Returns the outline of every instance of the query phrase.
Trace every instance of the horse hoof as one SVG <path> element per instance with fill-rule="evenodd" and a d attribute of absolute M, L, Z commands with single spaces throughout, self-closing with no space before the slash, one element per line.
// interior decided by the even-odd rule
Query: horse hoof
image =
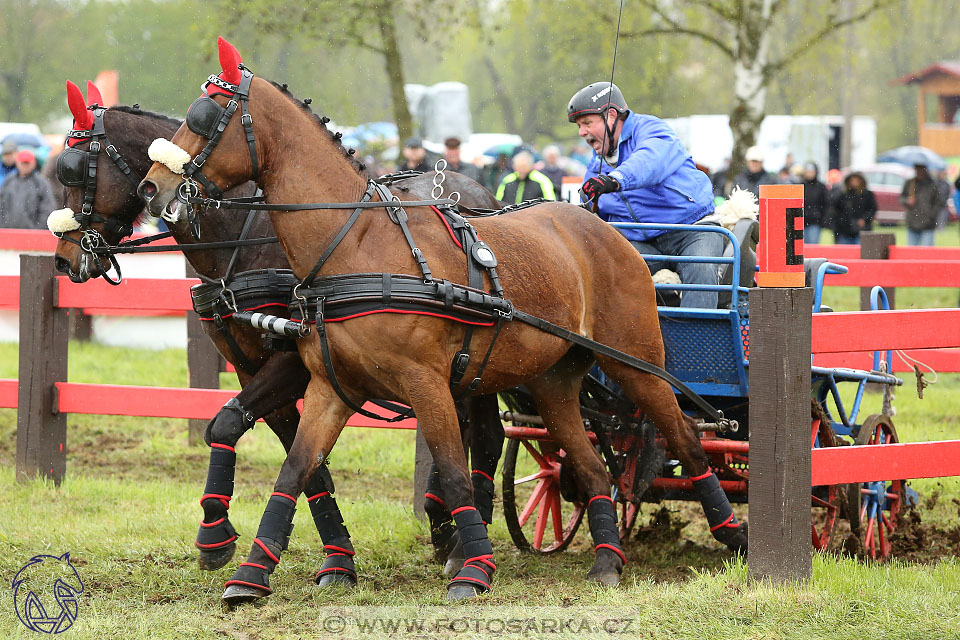
<path fill-rule="evenodd" d="M 222 602 L 231 608 L 266 597 L 269 594 L 257 588 L 241 585 L 229 585 L 225 590 L 221 598 Z"/>
<path fill-rule="evenodd" d="M 316 584 L 319 587 L 323 587 L 338 586 L 350 589 L 354 588 L 357 584 L 357 579 L 349 574 L 341 572 L 329 572 L 320 577 Z"/>
<path fill-rule="evenodd" d="M 450 601 L 457 601 L 471 599 L 477 597 L 479 593 L 478 589 L 472 585 L 463 583 L 457 583 L 448 587 L 447 600 Z"/>
<path fill-rule="evenodd" d="M 606 587 L 616 587 L 620 582 L 620 574 L 616 572 L 602 572 L 592 573 L 592 572 L 587 576 L 589 580 L 595 581 Z"/>
<path fill-rule="evenodd" d="M 228 545 L 217 549 L 201 551 L 198 560 L 198 564 L 201 569 L 207 571 L 213 571 L 221 568 L 230 562 L 235 553 L 236 547 L 235 542 Z"/>

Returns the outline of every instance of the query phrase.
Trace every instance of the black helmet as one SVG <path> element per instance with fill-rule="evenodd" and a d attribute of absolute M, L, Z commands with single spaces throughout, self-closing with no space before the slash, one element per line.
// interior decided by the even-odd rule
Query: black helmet
<path fill-rule="evenodd" d="M 629 109 L 621 91 L 616 85 L 606 81 L 592 83 L 578 91 L 570 100 L 568 107 L 568 118 L 569 122 L 575 122 L 578 117 L 589 114 L 601 114 L 610 108 L 615 109 L 621 115 Z"/>

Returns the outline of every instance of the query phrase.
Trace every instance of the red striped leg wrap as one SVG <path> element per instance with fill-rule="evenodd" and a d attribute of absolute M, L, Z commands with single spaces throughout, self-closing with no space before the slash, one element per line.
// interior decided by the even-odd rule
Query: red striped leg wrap
<path fill-rule="evenodd" d="M 296 508 L 296 501 L 286 494 L 274 493 L 269 500 L 263 516 L 247 562 L 242 563 L 232 577 L 226 582 L 227 586 L 234 584 L 254 587 L 270 593 L 269 576 L 280 561 L 281 552 L 286 549 L 293 526 L 293 518 Z"/>
<path fill-rule="evenodd" d="M 595 546 L 595 550 L 607 549 L 616 553 L 625 565 L 626 558 L 620 543 L 618 522 L 613 500 L 609 496 L 603 495 L 596 495 L 588 503 L 588 521 L 590 530 Z"/>
<path fill-rule="evenodd" d="M 236 453 L 232 446 L 214 443 L 211 447 L 207 479 L 204 494 L 200 501 L 204 511 L 204 518 L 200 526 L 195 544 L 200 549 L 204 551 L 218 549 L 234 543 L 239 536 L 229 521 L 227 513 L 233 490 Z"/>
<path fill-rule="evenodd" d="M 492 520 L 493 511 L 494 489 L 494 484 L 492 476 L 481 470 L 475 469 L 471 473 L 471 478 L 473 486 L 474 502 L 479 512 L 484 523 L 489 525 Z"/>
<path fill-rule="evenodd" d="M 740 524 L 735 517 L 728 499 L 721 487 L 719 480 L 713 471 L 707 473 L 692 479 L 695 490 L 700 500 L 712 534 L 718 541 L 730 547 L 740 546 L 742 535 Z"/>
<path fill-rule="evenodd" d="M 335 499 L 326 491 L 320 491 L 308 497 L 308 502 L 319 534 L 324 543 L 325 559 L 320 569 L 315 576 L 315 582 L 319 583 L 323 576 L 330 574 L 342 574 L 350 577 L 356 585 L 357 579 L 353 557 L 355 553 L 351 541 Z M 311 488 L 323 488 L 316 485 L 322 481 L 315 476 L 311 483 Z"/>
<path fill-rule="evenodd" d="M 460 570 L 452 579 L 450 585 L 464 582 L 472 585 L 480 594 L 491 590 L 492 580 L 496 567 L 492 559 L 492 546 L 487 536 L 486 528 L 477 509 L 473 507 L 461 507 L 454 510 L 453 514 L 463 546 L 464 554 L 467 559 Z"/>

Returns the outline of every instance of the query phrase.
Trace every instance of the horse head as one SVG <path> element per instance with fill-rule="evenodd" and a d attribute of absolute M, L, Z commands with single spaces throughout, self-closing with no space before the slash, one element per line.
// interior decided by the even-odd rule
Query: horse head
<path fill-rule="evenodd" d="M 289 164 L 302 168 L 305 162 L 324 168 L 324 175 L 338 176 L 341 170 L 357 196 L 362 194 L 365 180 L 360 177 L 360 169 L 339 143 L 339 137 L 326 130 L 325 119 L 317 119 L 307 106 L 309 101 L 297 101 L 282 87 L 255 76 L 242 65 L 239 52 L 223 38 L 218 38 L 221 73 L 208 77 L 201 96 L 190 105 L 183 124 L 170 141 L 157 141 L 151 149 L 151 158 L 156 162 L 138 189 L 151 214 L 176 219 L 187 211 L 190 198 L 199 195 L 217 199 L 222 192 L 250 180 L 255 180 L 266 193 L 271 185 L 283 180 L 284 168 Z M 259 172 L 261 166 L 270 166 L 269 172 Z"/>
<path fill-rule="evenodd" d="M 74 121 L 64 150 L 57 159 L 56 177 L 66 188 L 65 208 L 52 212 L 48 219 L 48 228 L 60 238 L 55 255 L 55 267 L 77 283 L 104 275 L 104 262 L 91 250 L 97 247 L 115 244 L 132 232 L 134 221 L 144 208 L 136 192 L 138 178 L 146 172 L 149 162 L 144 154 L 133 151 L 158 135 L 170 136 L 179 123 L 161 116 L 141 118 L 139 108 L 118 107 L 110 109 L 102 108 L 102 97 L 93 83 L 88 83 L 86 100 L 77 85 L 67 81 L 68 102 Z"/>

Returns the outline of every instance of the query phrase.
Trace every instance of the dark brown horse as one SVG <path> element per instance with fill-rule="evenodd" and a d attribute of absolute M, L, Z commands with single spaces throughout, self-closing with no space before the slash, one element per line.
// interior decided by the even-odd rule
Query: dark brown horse
<path fill-rule="evenodd" d="M 256 418 L 264 417 L 287 451 L 291 448 L 300 417 L 294 402 L 303 396 L 309 375 L 296 352 L 274 352 L 265 348 L 258 332 L 227 317 L 222 332 L 211 321 L 202 324 L 222 355 L 235 365 L 243 391 L 211 422 L 206 434 L 207 444 L 212 444 L 210 473 L 203 503 L 205 515 L 198 539 L 200 567 L 214 570 L 227 564 L 235 550 L 235 537 L 223 500 L 208 496 L 232 496 L 233 460 L 235 443 Z M 131 181 L 101 152 L 93 183 L 95 221 L 87 225 L 115 246 L 144 208 L 134 186 L 151 166 L 146 150 L 156 138 L 170 138 L 180 125 L 180 121 L 130 107 L 119 106 L 100 112 L 104 137 L 76 138 L 74 161 L 83 159 L 93 141 L 107 139 L 137 179 Z M 102 263 L 80 248 L 83 228 L 62 233 L 55 257 L 57 268 L 79 283 L 99 276 Z M 352 547 L 332 495 L 309 502 L 325 545 Z M 226 211 L 209 211 L 199 219 L 200 235 L 204 242 L 230 241 L 240 237 L 246 216 Z M 246 246 L 238 251 L 232 274 L 267 268 L 289 268 L 278 243 Z M 186 257 L 200 275 L 215 281 L 225 276 L 235 248 L 186 250 Z M 429 498 L 426 502 L 438 558 L 444 560 L 456 542 L 450 514 Z M 479 207 L 492 207 L 498 204 L 490 193 L 473 181 L 452 172 L 446 176 L 445 186 L 460 190 L 466 202 Z M 493 475 L 500 454 L 501 439 L 472 437 L 474 466 L 483 474 Z M 495 434 L 499 425 L 495 396 L 474 404 L 469 411 L 473 422 L 491 424 L 486 430 Z M 77 88 L 71 88 L 71 104 L 79 130 L 96 128 Z M 401 180 L 402 188 L 423 197 L 430 195 L 434 173 Z M 249 238 L 270 238 L 274 231 L 265 213 L 255 214 L 245 236 Z M 64 186 L 67 208 L 80 212 L 87 190 L 86 185 Z M 183 245 L 194 245 L 198 239 L 185 219 L 169 225 L 176 240 Z M 329 491 L 332 485 L 325 467 L 306 489 L 310 498 Z M 353 584 L 356 578 L 345 571 L 328 571 L 317 576 L 320 585 L 336 582 Z M 229 193 L 233 196 L 253 195 L 256 186 L 248 182 Z M 492 482 L 488 492 L 478 482 L 478 497 L 492 508 Z M 352 570 L 352 562 L 332 555 L 339 568 Z M 71 166 L 52 172 L 70 182 Z M 429 494 L 443 495 L 432 476 Z"/>
<path fill-rule="evenodd" d="M 285 547 L 295 500 L 319 464 L 326 460 L 351 412 L 328 378 L 322 347 L 322 335 L 329 337 L 330 357 L 340 384 L 352 403 L 382 397 L 411 405 L 437 465 L 468 559 L 448 588 L 449 598 L 471 597 L 488 589 L 495 566 L 485 526 L 474 508 L 470 476 L 463 453 L 449 381 L 450 363 L 463 341 L 464 325 L 428 315 L 371 314 L 327 325 L 297 343 L 310 375 L 299 432 L 278 478 L 248 560 L 227 584 L 224 600 L 238 601 L 270 594 L 268 579 Z M 472 220 L 481 239 L 496 253 L 502 287 L 515 308 L 662 367 L 664 358 L 652 279 L 642 258 L 616 230 L 577 206 L 551 203 L 504 215 Z M 205 150 L 202 171 L 206 183 L 228 188 L 256 177 L 269 203 L 356 203 L 364 194 L 368 183 L 345 156 L 341 146 L 283 90 L 241 68 L 238 52 L 221 42 L 221 73 L 190 108 L 217 115 L 226 126 L 222 133 L 207 137 L 183 125 L 171 140 L 178 148 L 151 169 L 139 189 L 154 215 L 186 207 L 176 196 L 184 184 L 184 165 Z M 583 494 L 589 497 L 589 522 L 597 553 L 589 576 L 605 584 L 618 583 L 625 557 L 619 542 L 608 477 L 603 462 L 587 438 L 579 414 L 578 393 L 583 376 L 595 360 L 655 423 L 694 481 L 715 482 L 695 430 L 685 420 L 670 385 L 662 379 L 518 321 L 506 322 L 492 350 L 478 393 L 493 393 L 523 383 L 528 387 L 547 428 L 569 458 Z M 406 240 L 385 210 L 369 209 L 361 216 L 323 266 L 320 276 L 366 273 L 422 274 Z M 348 209 L 321 208 L 305 212 L 270 212 L 273 225 L 296 276 L 305 277 L 351 215 Z M 452 245 L 449 232 L 429 206 L 407 207 L 408 225 L 436 280 L 466 281 L 463 254 Z M 493 328 L 478 329 L 467 378 L 473 377 L 494 336 Z M 745 546 L 745 534 L 731 514 L 718 526 L 731 546 Z M 703 504 L 730 511 L 721 490 L 719 499 Z M 255 133 L 252 152 L 242 121 Z M 248 113 L 243 119 L 210 103 Z"/>

